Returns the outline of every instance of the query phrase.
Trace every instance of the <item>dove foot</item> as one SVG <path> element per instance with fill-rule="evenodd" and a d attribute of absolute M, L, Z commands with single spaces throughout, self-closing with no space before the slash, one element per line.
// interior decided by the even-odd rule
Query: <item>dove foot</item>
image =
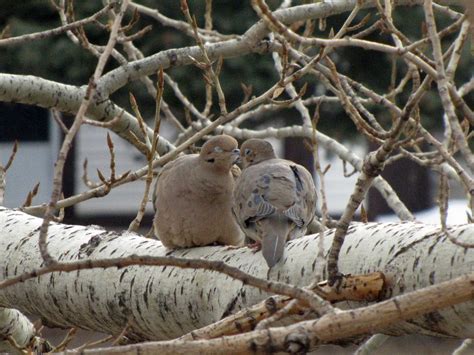
<path fill-rule="evenodd" d="M 257 241 L 255 243 L 251 243 L 246 246 L 253 251 L 255 253 L 261 250 L 262 246 L 261 242 Z"/>

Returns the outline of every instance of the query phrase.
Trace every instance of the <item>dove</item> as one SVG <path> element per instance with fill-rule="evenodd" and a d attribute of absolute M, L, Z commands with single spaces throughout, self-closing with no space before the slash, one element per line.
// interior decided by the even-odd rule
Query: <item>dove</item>
<path fill-rule="evenodd" d="M 317 194 L 312 175 L 302 166 L 291 161 L 277 158 L 270 143 L 260 139 L 249 139 L 243 143 L 241 147 L 242 171 L 236 182 L 232 211 L 240 227 L 247 236 L 260 244 L 263 256 L 270 268 L 276 264 L 282 257 L 284 253 L 284 247 L 287 241 L 304 235 L 307 227 L 314 217 L 316 209 Z"/>
<path fill-rule="evenodd" d="M 243 244 L 244 236 L 232 215 L 232 195 L 234 187 L 233 165 L 240 159 L 238 144 L 234 138 L 226 135 L 220 135 L 210 139 L 203 145 L 199 154 L 192 154 L 181 156 L 165 165 L 159 175 L 155 186 L 154 197 L 155 214 L 153 222 L 155 232 L 164 246 L 170 249 L 202 246 L 216 243 L 226 245 L 239 246 Z"/>

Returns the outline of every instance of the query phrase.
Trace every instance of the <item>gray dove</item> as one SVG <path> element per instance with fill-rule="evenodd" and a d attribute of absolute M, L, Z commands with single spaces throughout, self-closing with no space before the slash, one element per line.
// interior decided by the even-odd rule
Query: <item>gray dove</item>
<path fill-rule="evenodd" d="M 249 139 L 241 145 L 242 172 L 237 180 L 234 192 L 233 212 L 237 222 L 246 235 L 261 245 L 262 253 L 269 267 L 274 266 L 282 257 L 284 253 L 284 247 L 287 241 L 304 235 L 307 227 L 315 215 L 317 195 L 312 176 L 304 167 L 291 161 L 277 158 L 270 143 L 260 139 Z"/>

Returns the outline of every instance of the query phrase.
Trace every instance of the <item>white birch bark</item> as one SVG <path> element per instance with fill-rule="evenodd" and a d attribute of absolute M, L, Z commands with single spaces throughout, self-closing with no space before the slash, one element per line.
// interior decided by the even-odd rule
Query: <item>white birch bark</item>
<path fill-rule="evenodd" d="M 17 310 L 6 308 L 0 308 L 0 339 L 10 337 L 21 347 L 25 347 L 35 335 L 35 330 L 33 325 L 26 316 L 25 316 Z M 0 352 L 16 353 L 18 351 L 6 340 L 4 341 L 0 341 Z"/>
<path fill-rule="evenodd" d="M 168 267 L 131 266 L 122 269 L 112 268 L 53 273 L 0 289 L 0 306 L 11 307 L 40 316 L 46 324 L 67 327 L 75 326 L 118 335 L 129 320 L 131 338 L 160 340 L 173 338 L 218 320 L 224 316 L 265 299 L 269 295 L 216 272 Z M 453 244 L 439 232 L 439 226 L 409 222 L 405 223 L 358 223 L 351 226 L 340 256 L 340 270 L 344 273 L 360 274 L 381 270 L 394 279 L 387 291 L 387 297 L 422 288 L 473 271 L 474 251 Z M 144 238 L 136 234 L 109 232 L 96 226 L 75 226 L 51 223 L 48 241 L 49 252 L 62 263 L 87 258 L 92 259 L 141 255 L 161 256 L 170 254 L 179 257 L 221 260 L 252 275 L 302 286 L 309 284 L 315 273 L 315 260 L 319 243 L 316 234 L 288 243 L 283 261 L 269 272 L 260 253 L 255 254 L 247 248 L 229 250 L 225 247 L 208 247 L 178 250 L 170 253 L 157 241 Z M 40 267 L 41 260 L 38 248 L 38 229 L 42 220 L 17 211 L 0 207 L 0 281 Z M 474 301 L 431 313 L 418 319 L 401 324 L 386 333 L 391 334 L 415 333 L 466 338 L 474 336 Z M 449 229 L 453 236 L 465 241 L 474 239 L 474 225 L 459 225 Z M 325 235 L 324 246 L 327 253 L 333 230 Z M 344 303 L 343 307 L 356 307 L 361 305 Z"/>

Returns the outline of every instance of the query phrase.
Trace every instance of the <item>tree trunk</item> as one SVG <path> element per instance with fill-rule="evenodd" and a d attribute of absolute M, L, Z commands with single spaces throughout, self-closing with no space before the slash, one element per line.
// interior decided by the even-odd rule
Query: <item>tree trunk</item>
<path fill-rule="evenodd" d="M 49 325 L 64 327 L 74 326 L 118 335 L 129 321 L 128 336 L 138 340 L 158 340 L 174 338 L 216 321 L 245 307 L 256 304 L 268 297 L 267 293 L 217 272 L 164 266 L 139 266 L 51 273 L 0 289 L 0 306 L 16 308 L 23 312 L 38 315 Z M 385 297 L 397 295 L 438 283 L 473 271 L 474 251 L 454 244 L 440 231 L 438 226 L 409 222 L 405 223 L 354 223 L 350 228 L 340 255 L 339 265 L 342 273 L 361 274 L 377 271 L 385 272 L 389 282 Z M 308 285 L 321 270 L 315 270 L 319 242 L 317 234 L 288 242 L 283 260 L 269 271 L 261 255 L 246 248 L 234 249 L 218 246 L 167 251 L 160 242 L 127 232 L 118 233 L 106 231 L 96 226 L 76 226 L 52 223 L 49 230 L 48 247 L 51 254 L 63 263 L 80 260 L 125 257 L 132 255 L 164 256 L 168 255 L 197 259 L 220 260 L 252 275 L 301 286 Z M 38 247 L 38 229 L 42 220 L 15 210 L 0 208 L 0 281 L 40 267 L 42 263 Z M 436 311 L 390 329 L 387 334 L 417 333 L 464 338 L 474 337 L 474 301 Z M 465 242 L 474 238 L 474 225 L 459 225 L 449 229 L 451 236 Z M 333 235 L 332 229 L 325 234 L 323 242 L 326 254 Z M 358 307 L 362 304 L 343 302 L 340 307 Z"/>

